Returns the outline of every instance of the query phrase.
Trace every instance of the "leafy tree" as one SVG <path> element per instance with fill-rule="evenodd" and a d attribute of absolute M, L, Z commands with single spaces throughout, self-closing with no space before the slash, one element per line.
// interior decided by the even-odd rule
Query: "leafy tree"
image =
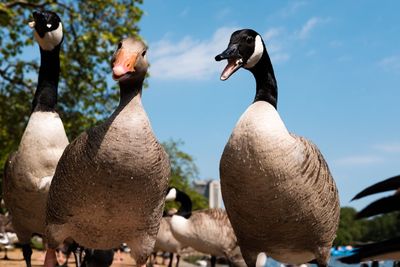
<path fill-rule="evenodd" d="M 143 0 L 79 0 L 75 1 L 67 0 L 8 0 L 0 2 L 0 126 L 0 173 L 3 173 L 4 163 L 9 153 L 17 148 L 31 110 L 31 103 L 36 86 L 39 60 L 39 49 L 33 39 L 32 30 L 26 25 L 31 19 L 31 12 L 36 9 L 47 9 L 56 12 L 62 20 L 64 29 L 64 40 L 61 50 L 61 70 L 58 101 L 58 110 L 63 120 L 66 131 L 70 139 L 75 138 L 81 132 L 105 117 L 116 106 L 118 96 L 115 86 L 108 85 L 106 79 L 111 73 L 109 63 L 113 51 L 120 39 L 127 36 L 137 36 L 139 31 L 137 24 L 143 13 L 139 6 Z"/>
<path fill-rule="evenodd" d="M 188 154 L 180 150 L 179 147 L 184 143 L 181 141 L 170 140 L 163 143 L 163 145 L 169 155 L 171 164 L 171 170 L 170 185 L 175 187 L 183 191 L 189 195 L 192 201 L 193 206 L 193 210 L 199 209 L 203 209 L 208 207 L 208 202 L 206 198 L 202 195 L 193 190 L 189 183 L 196 178 L 198 174 L 198 170 L 196 166 L 192 157 Z M 176 207 L 177 209 L 177 205 L 173 203 L 167 203 L 166 208 Z"/>
<path fill-rule="evenodd" d="M 366 226 L 364 220 L 355 220 L 355 216 L 357 212 L 354 208 L 350 207 L 343 207 L 341 209 L 339 227 L 337 232 L 337 236 L 334 242 L 334 246 L 341 245 L 345 245 L 352 244 L 358 240 L 362 239 Z"/>
<path fill-rule="evenodd" d="M 334 246 L 340 245 L 344 245 L 376 241 L 392 238 L 400 235 L 400 223 L 399 212 L 395 212 L 377 216 L 367 219 L 356 220 L 355 216 L 357 212 L 354 208 L 348 207 L 342 207 L 341 211 L 339 228 L 337 232 L 337 236 L 334 242 Z"/>

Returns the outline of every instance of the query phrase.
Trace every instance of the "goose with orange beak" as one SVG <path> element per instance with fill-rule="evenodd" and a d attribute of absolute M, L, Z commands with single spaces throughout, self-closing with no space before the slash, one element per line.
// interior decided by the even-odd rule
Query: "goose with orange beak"
<path fill-rule="evenodd" d="M 148 65 L 146 54 L 147 48 L 143 42 L 134 38 L 128 38 L 120 42 L 112 58 L 111 63 L 113 79 L 119 82 L 120 90 L 120 103 L 111 116 L 102 123 L 84 132 L 67 147 L 58 164 L 50 189 L 47 208 L 46 229 L 49 247 L 45 267 L 53 266 L 54 249 L 66 239 L 72 239 L 83 247 L 102 250 L 114 248 L 125 242 L 131 249 L 131 255 L 139 266 L 144 265 L 154 246 L 162 215 L 170 171 L 168 155 L 155 137 L 141 100 L 142 88 Z"/>

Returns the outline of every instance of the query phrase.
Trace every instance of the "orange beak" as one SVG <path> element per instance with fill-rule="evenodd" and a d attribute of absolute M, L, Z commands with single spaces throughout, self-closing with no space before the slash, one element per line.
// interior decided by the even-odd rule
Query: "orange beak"
<path fill-rule="evenodd" d="M 113 80 L 117 80 L 127 73 L 135 71 L 134 67 L 138 56 L 137 52 L 130 51 L 126 49 L 122 48 L 117 52 L 113 66 Z"/>

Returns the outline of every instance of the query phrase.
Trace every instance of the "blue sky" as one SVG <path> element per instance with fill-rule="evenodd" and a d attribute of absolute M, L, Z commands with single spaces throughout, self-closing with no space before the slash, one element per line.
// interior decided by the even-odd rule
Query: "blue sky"
<path fill-rule="evenodd" d="M 151 120 L 154 131 L 160 140 L 181 139 L 186 143 L 181 149 L 193 155 L 200 171 L 200 178 L 219 178 L 218 167 L 222 151 L 237 120 L 252 101 L 255 93 L 255 83 L 251 74 L 242 69 L 225 82 L 218 80 L 225 63 L 214 62 L 214 56 L 226 48 L 231 32 L 241 28 L 251 28 L 262 34 L 274 66 L 279 91 L 278 110 L 290 131 L 308 138 L 318 145 L 327 160 L 338 186 L 342 204 L 361 208 L 371 201 L 374 197 L 349 203 L 350 199 L 363 188 L 384 178 L 400 174 L 400 105 L 400 26 L 399 19 L 400 1 L 241 1 L 172 1 L 150 0 L 141 5 L 145 14 L 140 22 L 141 34 L 149 46 L 150 73 L 149 88 L 143 93 L 144 104 Z"/>

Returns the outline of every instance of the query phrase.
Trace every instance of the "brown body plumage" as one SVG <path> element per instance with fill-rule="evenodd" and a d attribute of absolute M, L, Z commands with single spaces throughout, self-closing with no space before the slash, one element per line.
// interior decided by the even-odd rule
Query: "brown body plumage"
<path fill-rule="evenodd" d="M 123 41 L 117 50 L 112 61 L 114 78 L 119 81 L 121 89 L 121 99 L 118 108 L 106 121 L 82 134 L 67 147 L 59 162 L 50 189 L 47 210 L 47 235 L 50 248 L 54 248 L 67 238 L 71 238 L 84 247 L 99 249 L 108 249 L 117 247 L 125 241 L 131 249 L 131 253 L 138 265 L 143 264 L 152 251 L 162 215 L 170 170 L 168 156 L 153 134 L 150 123 L 141 103 L 142 83 L 147 70 L 146 47 L 142 42 L 129 37 Z"/>
<path fill-rule="evenodd" d="M 246 244 L 243 253 L 254 254 L 250 257 L 256 257 L 258 252 L 266 251 L 268 255 L 282 262 L 297 263 L 303 263 L 314 259 L 320 250 L 329 250 L 336 233 L 338 222 L 339 208 L 337 190 L 328 168 L 317 147 L 303 138 L 290 135 L 285 129 L 283 124 L 278 128 L 272 116 L 278 115 L 274 108 L 266 102 L 259 101 L 252 104 L 239 121 L 222 155 L 220 166 L 222 192 L 227 210 L 240 243 Z M 272 115 L 268 121 L 268 112 Z"/>

